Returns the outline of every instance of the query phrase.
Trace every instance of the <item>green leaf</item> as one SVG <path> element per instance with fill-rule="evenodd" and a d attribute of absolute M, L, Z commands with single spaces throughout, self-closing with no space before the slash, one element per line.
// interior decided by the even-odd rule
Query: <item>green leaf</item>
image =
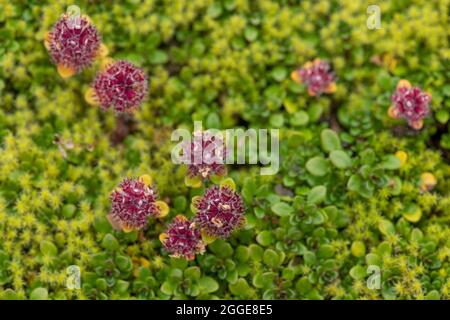
<path fill-rule="evenodd" d="M 410 236 L 411 240 L 412 241 L 417 243 L 423 239 L 423 233 L 420 229 L 414 228 L 416 229 L 413 229 Z"/>
<path fill-rule="evenodd" d="M 33 300 L 47 300 L 48 298 L 48 292 L 46 288 L 42 288 L 40 287 L 33 290 L 30 295 L 30 299 Z"/>
<path fill-rule="evenodd" d="M 169 279 L 176 282 L 181 280 L 183 277 L 183 272 L 181 269 L 174 267 L 170 269 L 169 268 L 168 279 Z M 179 258 L 178 260 L 180 260 Z"/>
<path fill-rule="evenodd" d="M 202 292 L 211 293 L 216 291 L 219 289 L 219 285 L 217 281 L 211 277 L 205 276 L 200 279 L 199 283 Z"/>
<path fill-rule="evenodd" d="M 247 27 L 244 32 L 244 37 L 250 42 L 255 41 L 258 36 L 258 30 L 256 28 L 252 27 Z"/>
<path fill-rule="evenodd" d="M 130 282 L 119 279 L 114 286 L 114 291 L 117 293 L 122 294 L 120 295 L 127 293 L 127 291 L 129 287 L 129 283 Z"/>
<path fill-rule="evenodd" d="M 425 300 L 440 300 L 441 298 L 440 294 L 437 290 L 433 290 L 431 291 L 425 296 Z"/>
<path fill-rule="evenodd" d="M 364 256 L 366 252 L 366 248 L 364 242 L 360 241 L 355 241 L 352 243 L 351 250 L 353 256 L 358 257 L 362 257 Z"/>
<path fill-rule="evenodd" d="M 273 114 L 272 116 L 271 114 L 269 121 L 271 126 L 275 128 L 279 128 L 283 127 L 284 123 L 284 118 L 282 114 Z"/>
<path fill-rule="evenodd" d="M 389 156 L 385 156 L 380 166 L 385 169 L 390 170 L 395 170 L 401 167 L 401 162 L 399 158 L 394 155 L 387 155 Z"/>
<path fill-rule="evenodd" d="M 395 234 L 395 227 L 391 221 L 384 219 L 379 222 L 378 228 L 381 233 L 386 236 Z"/>
<path fill-rule="evenodd" d="M 263 230 L 265 231 L 261 231 L 257 236 L 256 239 L 259 244 L 263 246 L 269 246 L 273 243 L 274 239 L 272 232 L 268 230 Z"/>
<path fill-rule="evenodd" d="M 307 294 L 307 293 L 311 291 L 312 287 L 311 283 L 309 281 L 306 277 L 301 277 L 297 282 L 295 287 L 299 294 L 303 296 Z"/>
<path fill-rule="evenodd" d="M 351 191 L 357 192 L 361 189 L 362 181 L 361 177 L 358 175 L 352 175 L 348 181 L 347 186 L 347 188 Z"/>
<path fill-rule="evenodd" d="M 107 220 L 105 216 L 96 216 L 94 219 L 94 223 L 93 223 L 95 230 L 99 233 L 107 233 L 112 231 L 112 227 L 108 220 Z"/>
<path fill-rule="evenodd" d="M 382 261 L 380 257 L 376 254 L 372 253 L 370 253 L 365 256 L 366 264 L 370 266 L 371 265 L 381 266 L 382 265 Z"/>
<path fill-rule="evenodd" d="M 76 206 L 72 204 L 68 204 L 63 207 L 62 212 L 63 217 L 68 218 L 74 217 L 73 216 L 76 211 Z"/>
<path fill-rule="evenodd" d="M 132 268 L 132 263 L 131 259 L 127 256 L 118 255 L 116 258 L 116 264 L 119 269 L 120 270 L 126 272 L 131 270 Z"/>
<path fill-rule="evenodd" d="M 283 269 L 282 274 L 282 278 L 289 281 L 294 279 L 296 275 L 296 271 L 294 267 L 287 267 Z"/>
<path fill-rule="evenodd" d="M 44 240 L 45 241 L 41 241 L 40 246 L 40 250 L 43 255 L 54 256 L 56 256 L 58 251 L 57 248 L 52 242 Z"/>
<path fill-rule="evenodd" d="M 347 153 L 341 150 L 335 150 L 330 153 L 330 159 L 334 166 L 340 169 L 345 169 L 351 166 L 352 165 L 352 161 L 350 157 L 349 157 Z"/>
<path fill-rule="evenodd" d="M 290 121 L 291 125 L 299 127 L 301 126 L 305 126 L 309 121 L 309 117 L 308 113 L 302 110 L 301 111 L 295 112 L 290 119 Z"/>
<path fill-rule="evenodd" d="M 240 297 L 245 297 L 249 295 L 249 290 L 250 288 L 247 282 L 244 278 L 240 278 L 235 282 L 237 283 L 231 284 L 229 286 L 230 292 L 234 295 Z"/>
<path fill-rule="evenodd" d="M 222 258 L 226 258 L 230 257 L 233 253 L 233 249 L 232 249 L 231 245 L 223 240 L 217 240 L 215 241 L 209 245 L 209 247 L 218 257 Z"/>
<path fill-rule="evenodd" d="M 191 266 L 193 267 L 186 268 L 184 271 L 184 277 L 190 279 L 199 279 L 201 276 L 201 272 L 200 268 L 196 266 Z"/>
<path fill-rule="evenodd" d="M 317 252 L 317 257 L 318 257 L 322 259 L 327 259 L 333 257 L 335 252 L 334 248 L 330 245 L 326 244 L 320 246 Z"/>
<path fill-rule="evenodd" d="M 174 291 L 176 288 L 176 283 L 175 283 L 171 281 L 166 280 L 161 286 L 160 288 L 161 292 L 162 292 L 167 295 L 172 295 Z"/>
<path fill-rule="evenodd" d="M 341 143 L 339 137 L 336 132 L 330 129 L 323 129 L 321 133 L 321 141 L 322 149 L 327 152 L 330 152 L 336 150 L 341 149 Z"/>
<path fill-rule="evenodd" d="M 180 211 L 180 212 L 185 210 L 187 206 L 187 202 L 186 197 L 182 196 L 177 196 L 174 200 L 173 205 L 175 210 Z"/>
<path fill-rule="evenodd" d="M 327 221 L 328 217 L 326 213 L 322 210 L 314 210 L 309 216 L 311 219 L 311 223 L 314 225 L 318 225 L 323 223 Z"/>
<path fill-rule="evenodd" d="M 414 223 L 418 222 L 421 219 L 422 215 L 422 211 L 420 207 L 415 204 L 411 203 L 406 206 L 403 213 L 403 217 L 408 221 Z"/>
<path fill-rule="evenodd" d="M 278 202 L 271 206 L 271 210 L 277 215 L 282 217 L 284 216 L 288 216 L 294 212 L 294 209 L 288 204 L 284 202 Z"/>
<path fill-rule="evenodd" d="M 256 188 L 256 185 L 253 179 L 248 177 L 247 177 L 244 182 L 244 184 L 242 190 L 242 194 L 244 198 L 244 200 L 248 203 L 252 203 L 252 202 L 254 199 L 254 192 Z"/>
<path fill-rule="evenodd" d="M 316 104 L 318 103 L 311 105 L 308 109 L 308 114 L 311 121 L 312 122 L 319 120 L 323 112 L 323 106 L 320 104 Z"/>
<path fill-rule="evenodd" d="M 206 128 L 209 129 L 220 129 L 221 127 L 220 118 L 218 114 L 214 112 L 210 113 L 209 113 L 206 119 Z"/>
<path fill-rule="evenodd" d="M 449 111 L 442 109 L 441 110 L 437 111 L 435 115 L 436 119 L 442 124 L 446 124 L 448 121 L 450 117 Z"/>
<path fill-rule="evenodd" d="M 450 97 L 450 84 L 447 84 L 442 87 L 442 91 L 445 96 Z"/>
<path fill-rule="evenodd" d="M 316 157 L 309 159 L 306 164 L 306 168 L 308 172 L 315 176 L 323 176 L 327 174 L 329 170 L 329 165 L 327 161 L 322 157 L 320 156 L 316 156 Z"/>
<path fill-rule="evenodd" d="M 5 289 L 7 290 L 4 290 L 1 296 L 1 299 L 4 300 L 18 300 L 19 298 L 16 292 L 13 290 L 9 288 Z"/>
<path fill-rule="evenodd" d="M 307 266 L 313 266 L 316 261 L 316 256 L 313 252 L 309 251 L 308 251 L 303 254 L 304 259 L 305 263 Z"/>
<path fill-rule="evenodd" d="M 366 268 L 362 266 L 358 265 L 356 266 L 354 266 L 350 271 L 350 275 L 353 279 L 358 280 L 364 279 L 366 276 L 367 275 Z"/>
<path fill-rule="evenodd" d="M 259 261 L 262 259 L 264 251 L 260 246 L 255 244 L 251 244 L 249 247 L 250 256 L 252 260 Z"/>
<path fill-rule="evenodd" d="M 376 252 L 379 256 L 383 257 L 384 256 L 389 256 L 392 252 L 392 246 L 386 241 L 382 241 L 378 246 Z"/>
<path fill-rule="evenodd" d="M 274 268 L 278 266 L 279 265 L 281 261 L 280 257 L 277 253 L 277 252 L 271 249 L 266 249 L 268 250 L 265 250 L 263 258 L 264 263 L 270 267 Z"/>
<path fill-rule="evenodd" d="M 219 17 L 222 14 L 223 10 L 221 3 L 215 2 L 208 8 L 207 13 L 208 16 L 214 19 Z"/>
<path fill-rule="evenodd" d="M 96 283 L 96 288 L 97 288 L 102 291 L 107 290 L 108 286 L 108 284 L 106 280 L 107 279 L 101 278 L 97 279 L 96 278 L 95 285 Z"/>
<path fill-rule="evenodd" d="M 118 250 L 119 246 L 119 244 L 116 238 L 111 234 L 106 234 L 102 241 L 102 247 L 109 251 L 113 251 Z"/>
<path fill-rule="evenodd" d="M 240 262 L 247 262 L 250 257 L 250 250 L 246 247 L 242 245 L 241 245 L 236 248 L 235 255 L 236 259 Z"/>
<path fill-rule="evenodd" d="M 165 51 L 161 50 L 155 50 L 149 53 L 149 62 L 152 64 L 163 64 L 167 62 L 168 61 L 168 57 Z"/>
<path fill-rule="evenodd" d="M 271 73 L 272 77 L 277 81 L 280 82 L 285 79 L 287 75 L 287 71 L 286 68 L 282 67 L 277 67 L 273 69 Z"/>
<path fill-rule="evenodd" d="M 317 186 L 311 189 L 308 193 L 307 198 L 307 202 L 310 204 L 317 204 L 323 202 L 325 199 L 327 190 L 326 187 L 321 185 L 322 186 Z"/>

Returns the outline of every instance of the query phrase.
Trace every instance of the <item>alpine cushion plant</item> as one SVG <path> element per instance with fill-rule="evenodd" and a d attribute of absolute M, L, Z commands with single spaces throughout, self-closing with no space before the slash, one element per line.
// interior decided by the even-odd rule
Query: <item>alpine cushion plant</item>
<path fill-rule="evenodd" d="M 133 113 L 142 103 L 147 94 L 148 81 L 146 75 L 142 69 L 127 61 L 121 60 L 108 64 L 98 73 L 91 87 L 86 94 L 88 102 L 95 104 L 99 104 L 101 108 L 105 111 L 112 107 L 116 113 Z"/>
<path fill-rule="evenodd" d="M 177 215 L 172 221 L 165 232 L 160 234 L 160 240 L 162 243 L 164 248 L 170 253 L 172 257 L 179 258 L 184 258 L 188 260 L 194 259 L 197 254 L 203 254 L 205 250 L 205 244 L 202 239 L 201 234 L 195 223 L 189 220 L 185 217 L 181 215 Z"/>
<path fill-rule="evenodd" d="M 168 207 L 164 202 L 156 200 L 157 195 L 156 191 L 150 184 L 150 177 L 146 175 L 138 179 L 133 179 L 127 178 L 122 181 L 117 189 L 110 195 L 111 205 L 111 210 L 108 218 L 112 225 L 127 232 L 144 228 L 147 225 L 149 217 L 158 218 L 165 217 L 168 213 Z"/>
<path fill-rule="evenodd" d="M 410 82 L 406 80 L 400 80 L 392 97 L 392 101 L 393 105 L 388 110 L 390 116 L 396 119 L 400 118 L 407 119 L 408 125 L 417 130 L 421 129 L 423 126 L 423 120 L 430 112 L 431 94 L 424 92 L 418 87 L 411 86 Z"/>
<path fill-rule="evenodd" d="M 219 186 L 213 186 L 207 189 L 202 196 L 198 197 L 193 200 L 193 205 L 196 215 L 194 219 L 195 224 L 208 236 L 212 238 L 216 238 L 227 239 L 235 231 L 240 228 L 245 224 L 244 211 L 244 204 L 240 195 L 230 187 L 226 185 Z"/>
<path fill-rule="evenodd" d="M 70 69 L 51 58 L 49 34 L 67 9 L 63 1 L 0 1 L 0 299 L 397 299 L 450 299 L 450 130 L 450 110 L 448 1 L 380 1 L 382 29 L 367 29 L 367 2 L 350 0 L 239 1 L 235 0 L 207 1 L 202 0 L 102 2 L 83 1 L 78 4 L 90 27 L 94 25 L 110 49 L 113 60 L 103 57 L 107 51 L 101 42 L 89 67 Z M 171 162 L 172 132 L 179 128 L 191 128 L 194 121 L 202 121 L 205 128 L 279 129 L 279 170 L 275 175 L 261 176 L 258 165 L 226 165 L 245 207 L 245 226 L 231 233 L 227 239 L 208 236 L 196 219 L 198 211 L 193 205 L 210 189 L 227 178 L 195 172 L 196 188 L 184 183 L 190 167 Z M 96 74 L 103 71 L 115 61 L 128 61 L 147 74 L 147 99 L 132 115 L 109 112 L 87 106 L 82 95 L 91 86 L 90 102 L 100 105 L 93 86 Z M 141 181 L 152 190 L 154 203 L 164 200 L 160 213 L 170 211 L 164 220 L 152 210 L 135 210 L 147 218 L 144 227 L 127 228 L 119 219 L 112 219 L 111 194 L 124 178 Z M 179 243 L 158 240 L 178 214 L 185 216 L 182 231 L 194 235 L 189 250 L 172 249 Z M 312 72 L 316 56 L 330 65 L 310 91 L 308 75 L 303 82 L 299 72 L 304 67 Z M 79 289 L 67 290 L 67 269 L 78 265 L 80 272 Z M 392 99 L 402 78 L 421 91 L 405 90 L 396 96 L 404 106 L 398 107 Z M 369 288 L 366 283 L 375 267 L 380 268 L 379 286 Z M 142 208 L 133 192 L 128 207 Z M 408 100 L 422 107 L 416 110 L 407 109 Z M 224 222 L 210 219 L 212 229 Z M 69 81 L 61 81 L 59 74 L 72 76 Z M 332 75 L 337 88 L 327 87 Z M 141 175 L 150 172 L 154 181 Z"/>
<path fill-rule="evenodd" d="M 329 62 L 317 58 L 311 62 L 305 63 L 303 67 L 299 69 L 295 70 L 291 73 L 291 79 L 298 83 L 302 83 L 306 85 L 310 96 L 318 96 L 324 93 L 334 93 L 336 89 L 335 77 L 331 69 Z"/>
<path fill-rule="evenodd" d="M 64 79 L 78 73 L 87 67 L 91 66 L 95 58 L 101 54 L 101 37 L 97 29 L 86 16 L 80 16 L 78 21 L 73 21 L 75 18 L 65 14 L 54 24 L 52 31 L 46 34 L 45 43 L 53 61 L 57 66 L 58 72 Z"/>

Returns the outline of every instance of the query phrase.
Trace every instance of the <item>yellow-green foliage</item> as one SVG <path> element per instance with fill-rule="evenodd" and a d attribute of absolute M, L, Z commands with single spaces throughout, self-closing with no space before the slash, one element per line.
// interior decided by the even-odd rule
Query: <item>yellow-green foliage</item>
<path fill-rule="evenodd" d="M 237 298 L 342 299 L 450 299 L 450 202 L 449 131 L 450 95 L 449 0 L 427 1 L 386 0 L 377 2 L 381 10 L 381 30 L 367 29 L 367 1 L 350 0 L 320 0 L 300 1 L 248 0 L 82 1 L 77 3 L 98 29 L 113 58 L 129 60 L 144 68 L 149 77 L 149 97 L 134 117 L 138 128 L 117 145 L 110 141 L 116 125 L 116 115 L 88 105 L 83 96 L 99 67 L 98 63 L 81 74 L 66 80 L 60 78 L 43 44 L 44 36 L 72 1 L 0 1 L 0 298 L 102 299 Z M 170 135 L 175 128 L 192 126 L 193 120 L 203 120 L 207 127 L 229 128 L 234 126 L 281 128 L 281 167 L 278 175 L 263 177 L 254 165 L 228 168 L 246 202 L 247 226 L 229 241 L 214 241 L 205 254 L 189 262 L 168 257 L 157 237 L 175 214 L 193 215 L 189 209 L 190 199 L 199 192 L 184 186 L 185 168 L 172 164 Z M 171 207 L 170 217 L 163 221 L 152 221 L 143 234 L 113 231 L 106 219 L 109 209 L 109 194 L 122 178 L 151 174 L 161 196 Z M 387 115 L 391 95 L 399 79 L 407 79 L 432 94 L 432 112 L 421 131 L 413 132 L 404 122 L 391 120 Z M 290 71 L 317 57 L 330 61 L 337 76 L 337 93 L 316 98 L 310 97 L 304 87 L 289 80 Z M 343 149 L 351 159 L 350 167 L 336 169 L 320 134 L 330 126 L 337 133 Z M 77 264 L 81 270 L 81 290 L 66 289 L 66 267 Z M 382 287 L 374 290 L 366 286 L 368 264 L 381 267 Z M 432 189 L 420 190 L 422 173 L 431 172 L 438 182 Z M 328 167 L 316 169 L 311 159 L 320 155 Z M 407 153 L 407 161 L 402 165 L 394 155 L 399 149 Z"/>

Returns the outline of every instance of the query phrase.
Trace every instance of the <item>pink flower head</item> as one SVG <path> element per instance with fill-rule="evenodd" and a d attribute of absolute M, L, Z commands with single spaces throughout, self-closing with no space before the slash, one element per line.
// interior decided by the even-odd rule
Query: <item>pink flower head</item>
<path fill-rule="evenodd" d="M 215 175 L 222 176 L 226 174 L 226 168 L 224 164 L 225 162 L 226 150 L 224 142 L 220 136 L 213 134 L 207 130 L 208 131 L 198 131 L 194 132 L 192 141 L 187 142 L 183 146 L 182 155 L 184 158 L 184 162 L 188 164 L 188 176 L 191 178 L 200 178 L 201 180 L 205 180 Z"/>
<path fill-rule="evenodd" d="M 308 88 L 308 93 L 312 96 L 318 96 L 324 93 L 332 93 L 336 91 L 336 87 L 335 78 L 330 66 L 327 61 L 323 61 L 319 59 L 316 59 L 312 62 L 308 62 L 301 68 L 296 70 L 291 74 L 291 78 L 298 83 L 304 83 Z"/>
<path fill-rule="evenodd" d="M 132 179 L 126 178 L 120 183 L 119 188 L 110 195 L 110 199 L 112 203 L 110 215 L 113 220 L 119 223 L 121 227 L 130 230 L 135 230 L 143 228 L 147 223 L 148 216 L 158 217 L 160 213 L 160 209 L 156 202 L 157 193 L 152 187 L 144 183 L 144 181 L 140 179 Z"/>
<path fill-rule="evenodd" d="M 120 60 L 122 61 L 113 62 L 97 75 L 93 84 L 94 94 L 103 110 L 107 110 L 112 106 L 117 113 L 130 113 L 140 106 L 147 93 L 147 87 L 148 83 L 147 78 L 143 70 L 126 61 Z"/>
<path fill-rule="evenodd" d="M 423 125 L 423 119 L 429 114 L 430 110 L 429 104 L 431 100 L 431 95 L 423 91 L 418 87 L 412 87 L 410 83 L 405 80 L 401 80 L 392 96 L 392 104 L 388 114 L 394 118 L 405 118 L 410 126 L 415 129 L 421 129 Z"/>
<path fill-rule="evenodd" d="M 183 216 L 179 215 L 174 218 L 174 219 L 166 231 L 160 235 L 160 239 L 165 249 L 174 257 L 183 257 L 189 260 L 194 259 L 195 255 L 204 253 L 205 249 L 205 245 L 202 239 L 200 232 L 193 223 Z"/>
<path fill-rule="evenodd" d="M 194 220 L 195 222 L 207 235 L 218 238 L 226 238 L 230 236 L 232 232 L 241 227 L 244 223 L 244 206 L 242 198 L 234 190 L 227 186 L 213 186 L 205 191 L 204 195 L 196 200 L 193 204 L 197 214 Z"/>
<path fill-rule="evenodd" d="M 53 61 L 59 66 L 72 70 L 72 73 L 77 73 L 91 65 L 94 59 L 98 54 L 101 42 L 101 38 L 99 33 L 94 25 L 90 23 L 86 17 L 82 16 L 75 22 L 65 13 L 56 23 L 53 27 L 53 31 L 47 34 L 46 44 Z"/>

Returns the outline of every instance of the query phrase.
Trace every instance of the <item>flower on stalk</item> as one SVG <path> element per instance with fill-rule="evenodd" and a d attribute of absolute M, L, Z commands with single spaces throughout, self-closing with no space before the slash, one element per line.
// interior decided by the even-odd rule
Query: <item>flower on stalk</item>
<path fill-rule="evenodd" d="M 193 134 L 193 139 L 183 145 L 182 152 L 183 162 L 188 164 L 188 170 L 186 178 L 186 184 L 192 187 L 200 187 L 203 181 L 216 176 L 220 177 L 226 175 L 227 170 L 225 164 L 226 148 L 223 140 L 219 135 L 215 135 L 207 130 L 205 131 L 195 131 Z"/>
<path fill-rule="evenodd" d="M 46 34 L 44 43 L 53 61 L 57 66 L 58 73 L 65 79 L 81 71 L 85 68 L 90 66 L 95 58 L 100 55 L 106 49 L 102 46 L 100 35 L 96 28 L 89 20 L 86 16 L 79 17 L 77 23 L 73 22 L 74 17 L 70 17 L 68 14 L 64 14 L 54 25 L 52 31 Z"/>
<path fill-rule="evenodd" d="M 196 213 L 194 221 L 202 231 L 208 236 L 214 238 L 220 238 L 224 239 L 229 237 L 233 232 L 243 226 L 245 222 L 244 213 L 244 205 L 241 196 L 235 192 L 232 188 L 226 185 L 214 186 L 206 190 L 203 196 L 196 198 L 193 202 L 193 207 Z"/>
<path fill-rule="evenodd" d="M 302 68 L 295 70 L 291 73 L 291 79 L 298 83 L 303 83 L 307 86 L 309 95 L 312 96 L 318 96 L 324 93 L 334 93 L 336 90 L 336 86 L 334 73 L 331 70 L 330 64 L 326 61 L 320 60 L 318 58 L 311 62 L 307 62 Z"/>
<path fill-rule="evenodd" d="M 121 229 L 126 232 L 140 229 L 146 226 L 149 217 L 160 218 L 166 216 L 169 210 L 165 202 L 156 200 L 157 196 L 157 192 L 151 185 L 151 178 L 145 175 L 137 179 L 126 178 L 120 183 L 119 188 L 110 195 L 111 204 L 111 210 L 108 218 L 112 225 L 117 229 Z"/>
<path fill-rule="evenodd" d="M 160 235 L 160 241 L 162 242 L 164 249 L 170 253 L 172 257 L 178 258 L 182 257 L 188 260 L 194 259 L 196 254 L 203 254 L 205 250 L 205 244 L 202 239 L 200 231 L 196 227 L 194 223 L 181 215 L 177 215 L 174 219 L 166 231 Z"/>
<path fill-rule="evenodd" d="M 140 106 L 147 94 L 147 90 L 148 82 L 147 77 L 143 70 L 137 67 L 128 61 L 121 60 L 116 62 L 112 62 L 106 65 L 103 70 L 98 73 L 91 87 L 86 94 L 86 100 L 92 104 L 98 104 L 103 110 L 107 110 L 111 107 L 118 113 L 132 113 Z"/>
<path fill-rule="evenodd" d="M 430 113 L 430 107 L 431 95 L 428 93 L 423 91 L 418 87 L 412 87 L 409 81 L 405 80 L 400 80 L 392 97 L 392 104 L 388 111 L 388 115 L 393 118 L 396 119 L 402 118 L 407 120 L 409 126 L 419 131 L 423 126 L 423 119 Z"/>

